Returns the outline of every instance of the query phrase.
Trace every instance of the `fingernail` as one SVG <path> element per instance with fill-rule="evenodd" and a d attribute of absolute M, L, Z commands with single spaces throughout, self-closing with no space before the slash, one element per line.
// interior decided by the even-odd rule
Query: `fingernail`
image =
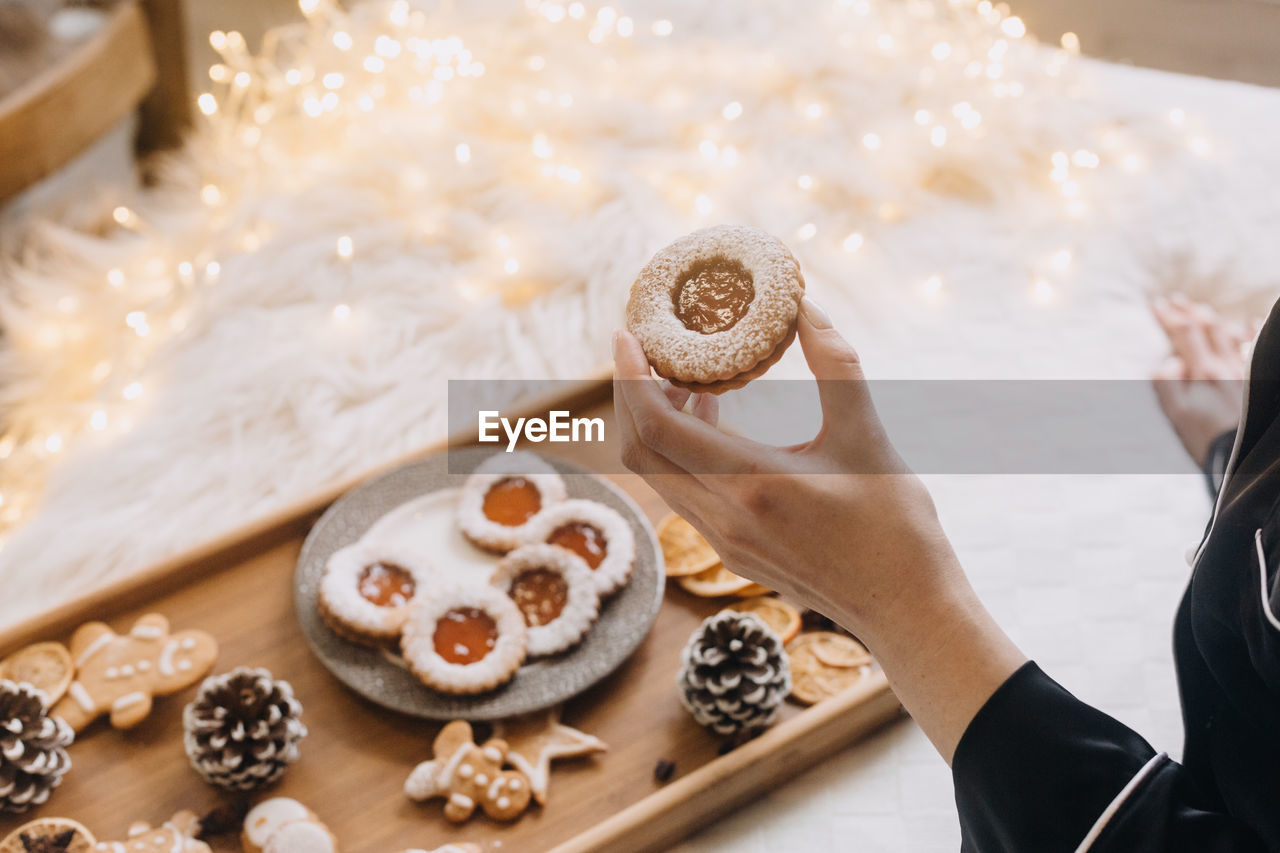
<path fill-rule="evenodd" d="M 611 342 L 611 351 L 614 359 L 616 362 L 621 334 L 621 330 L 616 328 L 613 332 Z"/>
<path fill-rule="evenodd" d="M 802 298 L 801 305 L 801 310 L 808 322 L 816 328 L 821 329 L 827 329 L 832 327 L 832 322 L 826 311 L 814 300 L 807 295 Z"/>

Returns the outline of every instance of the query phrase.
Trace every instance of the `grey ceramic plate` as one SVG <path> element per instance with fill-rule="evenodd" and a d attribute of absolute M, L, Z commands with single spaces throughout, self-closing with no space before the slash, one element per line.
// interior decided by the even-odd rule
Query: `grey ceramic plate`
<path fill-rule="evenodd" d="M 449 473 L 448 456 L 443 453 L 424 461 L 399 468 L 356 488 L 334 503 L 311 529 L 300 554 L 295 579 L 295 603 L 302 629 L 317 657 L 340 680 L 357 693 L 380 705 L 418 718 L 488 720 L 548 708 L 587 689 L 616 669 L 636 648 L 652 626 L 662 600 L 665 578 L 662 556 L 652 527 L 634 502 L 614 485 L 580 468 L 548 459 L 565 476 L 569 496 L 600 501 L 621 513 L 634 527 L 637 553 L 630 584 L 603 603 L 599 619 L 581 643 L 564 654 L 526 663 L 511 681 L 494 691 L 472 697 L 449 696 L 429 689 L 382 652 L 346 642 L 327 628 L 315 610 L 319 583 L 330 554 L 360 539 L 379 518 L 406 502 L 435 491 L 462 486 L 466 476 Z M 487 451 L 452 451 L 454 469 L 469 469 L 491 453 Z"/>

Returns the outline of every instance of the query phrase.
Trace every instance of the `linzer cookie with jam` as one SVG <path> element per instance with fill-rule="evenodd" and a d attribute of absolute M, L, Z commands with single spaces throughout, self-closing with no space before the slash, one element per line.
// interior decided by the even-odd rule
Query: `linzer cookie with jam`
<path fill-rule="evenodd" d="M 527 541 L 552 545 L 569 550 L 584 560 L 591 571 L 596 590 L 601 598 L 607 597 L 625 586 L 629 581 L 636 555 L 635 537 L 631 525 L 618 512 L 603 504 L 591 500 L 571 499 L 546 509 L 528 524 Z"/>
<path fill-rule="evenodd" d="M 526 542 L 529 522 L 549 507 L 565 500 L 566 488 L 563 480 L 555 470 L 534 453 L 516 452 L 494 455 L 480 464 L 462 487 L 458 508 L 458 524 L 463 534 L 475 545 L 486 551 L 503 554 Z"/>
<path fill-rule="evenodd" d="M 806 286 L 798 263 L 784 243 L 760 229 L 735 225 L 723 225 L 693 232 L 661 250 L 648 262 L 631 288 L 626 311 L 627 329 L 637 338 L 654 370 L 673 384 L 695 392 L 718 394 L 744 385 L 764 374 L 781 356 L 794 338 L 799 306 Z"/>
<path fill-rule="evenodd" d="M 583 559 L 566 548 L 535 544 L 515 549 L 499 563 L 491 582 L 493 586 L 507 594 L 520 610 L 528 627 L 528 652 L 530 656 L 543 656 L 559 653 L 577 644 L 594 623 L 599 611 L 599 598 L 591 571 Z"/>
<path fill-rule="evenodd" d="M 376 543 L 360 542 L 334 553 L 328 562 L 318 595 L 318 611 L 325 624 L 344 639 L 370 646 L 394 646 L 411 607 L 429 586 L 430 570 L 425 557 L 400 545 L 393 547 Z"/>
<path fill-rule="evenodd" d="M 472 694 L 488 691 L 510 680 L 525 660 L 528 638 L 524 615 L 511 599 L 493 586 L 465 585 L 442 590 L 414 608 L 402 631 L 401 646 L 403 657 L 410 670 L 427 686 L 445 693 Z"/>

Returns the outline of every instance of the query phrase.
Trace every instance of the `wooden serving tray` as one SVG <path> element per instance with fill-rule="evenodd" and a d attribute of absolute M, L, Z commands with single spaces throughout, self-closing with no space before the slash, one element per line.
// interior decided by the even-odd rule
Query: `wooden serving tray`
<path fill-rule="evenodd" d="M 806 710 L 788 703 L 782 721 L 758 737 L 720 757 L 722 740 L 697 725 L 679 703 L 674 682 L 681 649 L 698 622 L 727 602 L 695 598 L 671 583 L 655 626 L 637 651 L 610 677 L 566 705 L 563 721 L 602 738 L 611 748 L 599 757 L 564 760 L 553 765 L 547 805 L 505 825 L 478 815 L 459 827 L 443 820 L 440 800 L 416 805 L 402 794 L 402 784 L 415 764 L 429 758 L 436 725 L 386 712 L 354 695 L 329 674 L 308 648 L 293 610 L 293 571 L 304 537 L 321 510 L 351 482 L 194 553 L 97 592 L 0 634 L 0 655 L 38 640 L 65 640 L 82 622 L 102 618 L 122 632 L 144 612 L 163 612 L 176 628 L 201 628 L 214 634 L 221 646 L 216 673 L 241 665 L 263 666 L 292 683 L 310 733 L 302 745 L 302 757 L 267 796 L 291 796 L 311 807 L 337 835 L 346 853 L 395 853 L 409 846 L 430 849 L 450 841 L 501 842 L 502 851 L 637 851 L 662 849 L 902 713 L 879 669 L 842 695 Z M 207 786 L 189 766 L 182 745 L 182 710 L 194 689 L 158 701 L 150 718 L 131 732 L 118 732 L 99 721 L 70 748 L 74 766 L 46 805 L 24 816 L 0 815 L 0 838 L 34 816 L 63 816 L 80 820 L 102 840 L 120 840 L 132 821 L 162 822 L 180 809 L 207 810 L 233 797 Z M 526 414 L 564 407 L 612 421 L 608 382 L 597 380 L 582 384 L 573 395 L 528 408 Z M 612 476 L 655 522 L 668 512 L 661 499 L 637 477 Z M 617 447 L 607 444 L 576 446 L 565 456 L 588 468 L 616 469 Z M 665 785 L 654 780 L 654 767 L 661 758 L 675 762 L 675 777 Z M 238 838 L 215 840 L 217 850 L 239 850 Z M 537 451 L 554 453 L 558 446 L 539 445 Z"/>
<path fill-rule="evenodd" d="M 125 0 L 110 10 L 103 26 L 57 65 L 42 72 L 0 100 L 0 203 L 72 160 L 139 105 L 156 80 L 157 71 L 146 19 L 137 0 Z"/>

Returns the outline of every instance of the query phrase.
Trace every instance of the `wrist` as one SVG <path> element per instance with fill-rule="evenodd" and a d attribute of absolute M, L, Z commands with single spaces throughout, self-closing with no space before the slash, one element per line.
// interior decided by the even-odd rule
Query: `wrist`
<path fill-rule="evenodd" d="M 903 538 L 908 544 L 894 546 L 891 555 L 875 558 L 878 564 L 875 584 L 855 576 L 832 592 L 836 596 L 827 612 L 869 644 L 879 646 L 911 641 L 907 635 L 941 625 L 955 614 L 961 602 L 973 594 L 949 542 L 939 527 L 935 527 Z"/>
<path fill-rule="evenodd" d="M 1027 660 L 989 614 L 968 583 L 948 547 L 949 559 L 936 562 L 925 574 L 933 579 L 928 583 L 902 584 L 896 594 L 882 596 L 874 613 L 862 612 L 847 616 L 849 628 L 862 639 L 882 667 L 900 701 L 925 732 L 948 764 L 968 724 L 1000 685 Z"/>

